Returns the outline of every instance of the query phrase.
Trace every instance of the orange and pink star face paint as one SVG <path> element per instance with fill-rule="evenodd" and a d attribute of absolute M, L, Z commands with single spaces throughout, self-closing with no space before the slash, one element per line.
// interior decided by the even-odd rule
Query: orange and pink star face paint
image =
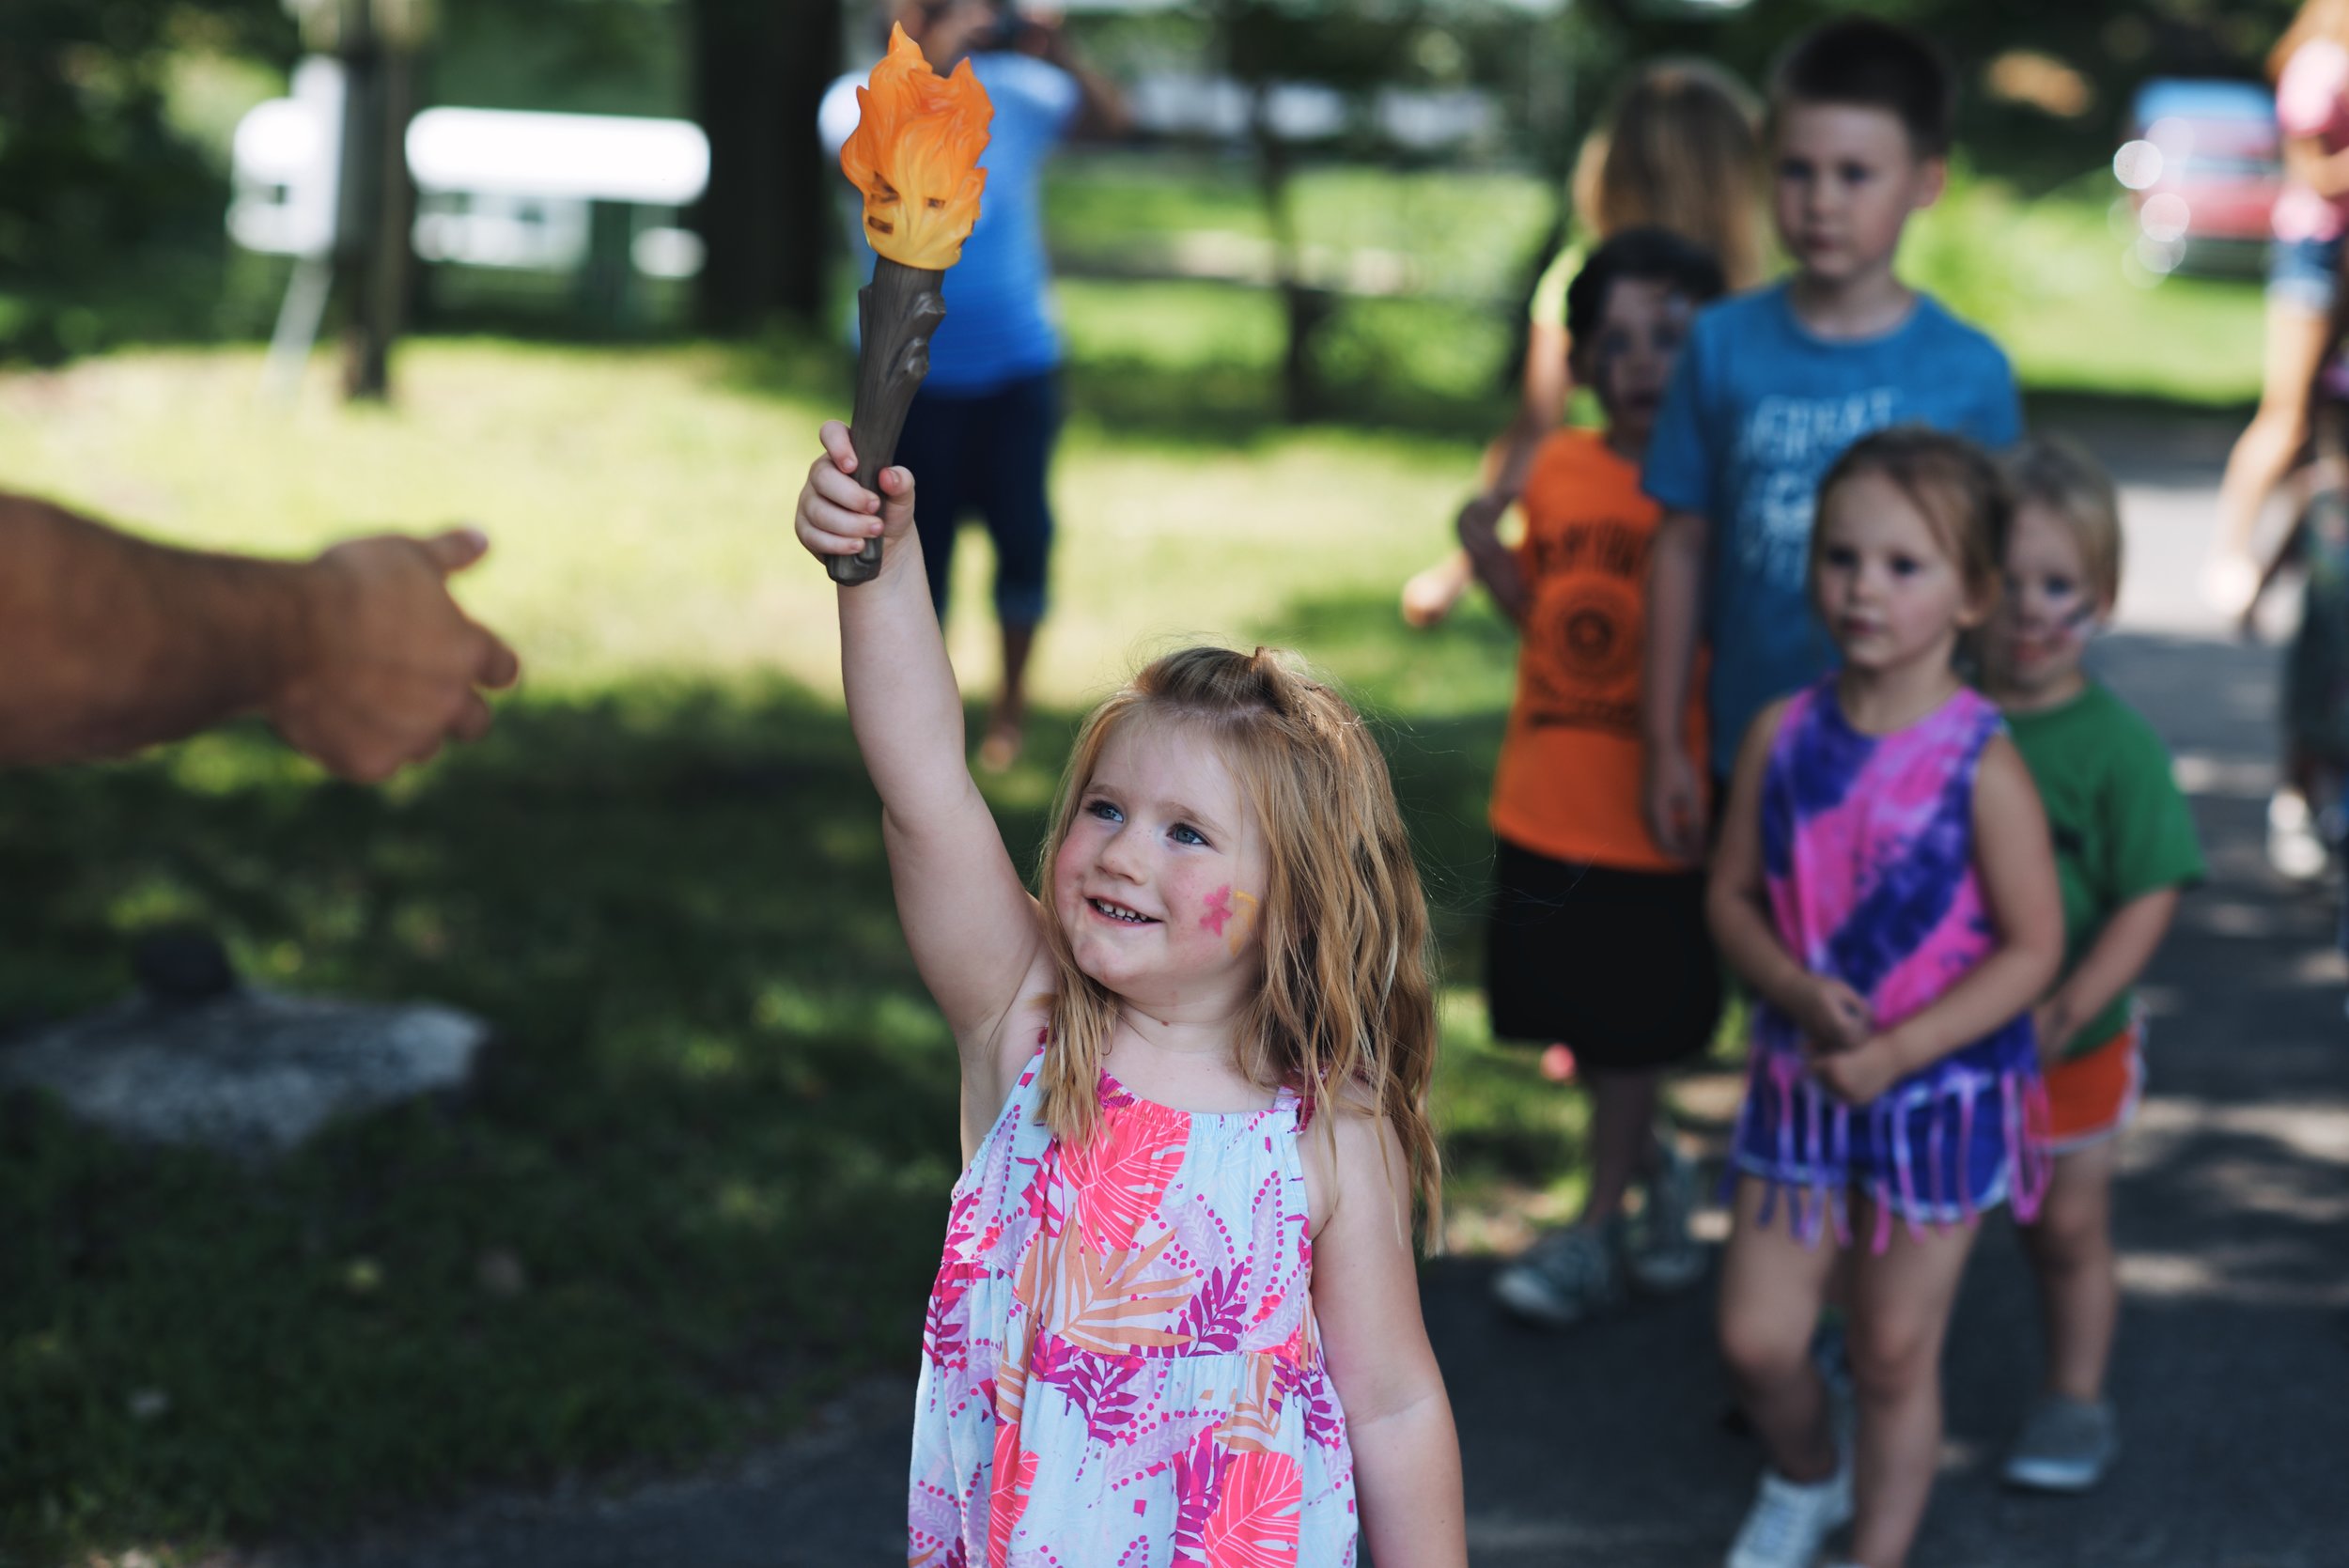
<path fill-rule="evenodd" d="M 1224 939 L 1229 953 L 1236 957 L 1244 947 L 1254 927 L 1259 903 L 1255 896 L 1245 892 L 1236 892 L 1227 884 L 1217 889 L 1206 900 L 1206 910 L 1199 923 L 1202 928 Z"/>

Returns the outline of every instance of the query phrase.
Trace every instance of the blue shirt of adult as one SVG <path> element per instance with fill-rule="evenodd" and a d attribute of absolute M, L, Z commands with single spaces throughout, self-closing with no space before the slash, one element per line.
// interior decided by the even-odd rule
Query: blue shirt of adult
<path fill-rule="evenodd" d="M 1043 236 L 1041 178 L 1044 165 L 1073 120 L 1082 97 L 1073 75 L 1047 62 L 1013 51 L 972 54 L 969 63 L 993 105 L 988 145 L 980 161 L 988 174 L 979 218 L 941 287 L 947 313 L 931 338 L 926 390 L 972 396 L 1058 367 L 1063 352 L 1049 294 L 1050 274 Z M 855 89 L 864 79 L 847 76 L 832 84 L 819 110 L 819 132 L 828 153 L 835 157 L 859 122 Z M 869 279 L 876 257 L 863 238 L 860 218 L 851 224 L 863 276 Z"/>
<path fill-rule="evenodd" d="M 1713 304 L 1698 315 L 1661 408 L 1643 465 L 1642 489 L 1664 508 L 1702 514 L 1710 524 L 1703 631 L 1711 652 L 1707 694 L 1712 771 L 1728 776 L 1748 726 L 1766 705 L 1820 678 L 1832 664 L 1834 648 L 1810 602 L 1806 574 L 1817 487 L 1835 459 L 1859 437 L 1886 426 L 1921 424 L 1967 436 L 1994 450 L 2014 444 L 2021 431 L 2019 401 L 2011 367 L 1996 343 L 1922 294 L 1900 327 L 1867 339 L 1825 339 L 1803 326 L 1782 283 Z"/>

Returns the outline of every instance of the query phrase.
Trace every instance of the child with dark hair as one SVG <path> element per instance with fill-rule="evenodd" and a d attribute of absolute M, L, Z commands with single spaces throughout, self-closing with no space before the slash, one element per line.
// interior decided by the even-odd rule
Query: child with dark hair
<path fill-rule="evenodd" d="M 1813 607 L 1836 644 L 1839 671 L 1765 708 L 1741 740 L 1707 907 L 1720 950 L 1756 995 L 1748 1085 L 1733 1138 L 1734 1222 L 1722 1267 L 1720 1344 L 1770 1466 L 1728 1556 L 1728 1568 L 1810 1568 L 1828 1534 L 1851 1520 L 1850 1565 L 1902 1568 L 1930 1497 L 1941 1444 L 1940 1351 L 1980 1215 L 2008 1202 L 2029 1222 L 2049 1182 L 2046 1101 L 2030 1009 L 2057 973 L 2064 929 L 2047 828 L 2030 776 L 1994 704 L 1964 686 L 1952 665 L 1960 635 L 1982 626 L 1999 601 L 2012 502 L 1988 456 L 1961 439 L 1912 426 L 1871 434 L 1851 446 L 1820 484 L 1817 526 L 1806 557 Z M 1838 1266 L 1847 1273 L 1855 1424 L 1838 1421 L 1810 1344 Z"/>
<path fill-rule="evenodd" d="M 1769 701 L 1814 681 L 1830 664 L 1831 642 L 1805 606 L 1804 575 L 1819 477 L 1862 434 L 1896 424 L 1920 423 L 2002 449 L 2021 433 L 2012 370 L 1996 344 L 1899 279 L 1894 259 L 1906 221 L 1941 194 L 1953 88 L 1934 46 L 1904 27 L 1851 17 L 1815 27 L 1790 49 L 1772 84 L 1773 217 L 1796 272 L 1786 282 L 1716 304 L 1699 317 L 1658 421 L 1644 468 L 1644 489 L 1666 511 L 1655 543 L 1643 714 L 1647 756 L 1646 810 L 1657 845 L 1684 862 L 1701 858 L 1705 843 L 1707 774 L 1717 791 L 1754 715 Z M 1700 641 L 1712 651 L 1705 692 L 1711 744 L 1709 760 L 1689 753 L 1681 720 Z"/>
<path fill-rule="evenodd" d="M 1495 1036 L 1570 1048 L 1592 1089 L 1594 1169 L 1580 1220 L 1546 1235 L 1495 1280 L 1495 1295 L 1511 1312 L 1549 1327 L 1564 1327 L 1622 1299 L 1626 1274 L 1651 1290 L 1693 1283 L 1703 1264 L 1688 1234 L 1695 1185 L 1688 1162 L 1654 1130 L 1662 1069 L 1705 1048 L 1721 1001 L 1719 970 L 1703 927 L 1702 875 L 1672 863 L 1652 841 L 1641 818 L 1638 702 L 1643 579 L 1657 510 L 1638 489 L 1638 465 L 1691 316 L 1723 288 L 1720 268 L 1703 249 L 1659 227 L 1618 233 L 1593 253 L 1565 295 L 1575 380 L 1593 388 L 1609 422 L 1603 430 L 1557 430 L 1535 451 L 1518 495 L 1526 535 L 1515 549 L 1499 541 L 1493 511 L 1464 511 L 1458 534 L 1478 576 L 1523 634 L 1518 682 L 1493 792 L 1497 894 L 1487 938 L 1487 997 Z M 1639 1232 L 1628 1232 L 1623 1212 L 1628 1188 L 1644 1175 L 1647 1194 Z M 1702 744 L 1702 715 L 1692 706 L 1684 715 L 1690 745 Z"/>
<path fill-rule="evenodd" d="M 1885 111 L 1898 119 L 1917 158 L 1946 158 L 1952 142 L 1954 86 L 1950 66 L 1938 49 L 1921 35 L 1897 24 L 1864 16 L 1850 16 L 1824 24 L 1801 36 L 1781 61 L 1773 84 L 1770 105 L 1773 122 L 1797 105 L 1828 105 Z"/>

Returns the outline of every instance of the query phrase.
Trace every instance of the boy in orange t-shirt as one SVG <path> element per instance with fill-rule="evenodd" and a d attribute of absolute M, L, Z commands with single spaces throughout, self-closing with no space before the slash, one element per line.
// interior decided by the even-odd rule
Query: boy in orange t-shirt
<path fill-rule="evenodd" d="M 1703 914 L 1703 876 L 1661 853 L 1643 824 L 1640 707 L 1648 551 L 1660 509 L 1641 491 L 1640 464 L 1690 318 L 1722 288 L 1719 268 L 1697 246 L 1659 229 L 1621 232 L 1594 252 L 1567 293 L 1575 380 L 1592 388 L 1608 421 L 1605 431 L 1559 430 L 1535 454 L 1519 497 L 1526 536 L 1514 549 L 1497 537 L 1499 505 L 1480 497 L 1461 511 L 1457 529 L 1480 579 L 1522 633 L 1517 687 L 1496 774 L 1490 819 L 1497 837 L 1496 896 L 1486 939 L 1487 1000 L 1495 1037 L 1569 1047 L 1592 1088 L 1594 1172 L 1579 1223 L 1547 1234 L 1495 1280 L 1496 1296 L 1518 1315 L 1559 1327 L 1620 1301 L 1626 1274 L 1647 1289 L 1671 1289 L 1694 1281 L 1703 1263 L 1687 1232 L 1696 1182 L 1685 1157 L 1653 1131 L 1662 1069 L 1705 1048 L 1720 1011 L 1721 985 Z M 1628 1188 L 1646 1176 L 1642 1226 L 1632 1234 L 1622 1216 Z M 1690 703 L 1688 739 L 1703 755 L 1702 704 Z"/>

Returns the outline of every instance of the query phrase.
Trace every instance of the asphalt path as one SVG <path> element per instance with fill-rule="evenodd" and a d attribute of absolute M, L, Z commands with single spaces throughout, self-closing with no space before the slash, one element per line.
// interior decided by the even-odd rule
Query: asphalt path
<path fill-rule="evenodd" d="M 2190 795 L 2214 875 L 2187 902 L 2144 992 L 2152 1017 L 2150 1088 L 2127 1142 L 2116 1214 L 2125 1305 L 2111 1390 L 2123 1420 L 2123 1457 L 2107 1486 L 2083 1499 L 2049 1499 L 2003 1490 L 1997 1464 L 2039 1375 L 2035 1297 L 2010 1225 L 1989 1222 L 1965 1285 L 1947 1358 L 1948 1431 L 1942 1476 L 1912 1568 L 2337 1568 L 2349 1561 L 2349 1034 L 2329 892 L 2288 886 L 2266 868 L 2261 843 L 2272 767 L 2275 650 L 2237 642 L 2199 605 L 2195 583 L 2231 424 L 2112 420 L 2073 427 L 2123 477 L 2130 564 L 2120 619 L 2096 653 L 2099 670 L 2169 740 Z M 1494 1259 L 1439 1259 L 1424 1277 L 1425 1307 L 1463 1434 L 1472 1560 L 1482 1567 L 1711 1568 L 1751 1495 L 1759 1453 L 1723 1421 L 1727 1387 L 1711 1344 L 1712 1282 L 1563 1335 L 1541 1335 L 1502 1321 L 1487 1298 Z M 827 1413 L 812 1432 L 721 1472 L 614 1497 L 503 1498 L 366 1542 L 258 1553 L 256 1568 L 778 1568 L 900 1562 L 910 1382 L 871 1386 Z M 1689 1136 L 1718 1149 L 1719 1125 L 1699 1119 Z"/>

